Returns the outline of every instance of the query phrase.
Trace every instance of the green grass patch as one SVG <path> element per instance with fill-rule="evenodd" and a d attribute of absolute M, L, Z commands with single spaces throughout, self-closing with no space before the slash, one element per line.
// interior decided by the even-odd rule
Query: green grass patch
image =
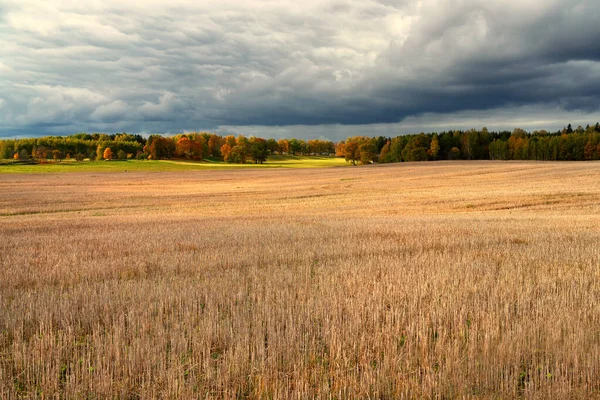
<path fill-rule="evenodd" d="M 343 158 L 326 156 L 299 156 L 277 155 L 273 155 L 268 157 L 267 163 L 289 168 L 314 168 L 333 167 L 346 166 L 350 165 Z"/>
<path fill-rule="evenodd" d="M 0 164 L 0 173 L 52 173 L 75 172 L 126 172 L 149 171 L 178 171 L 224 169 L 271 168 L 322 168 L 348 165 L 343 158 L 319 156 L 296 156 L 274 155 L 269 157 L 264 164 L 231 164 L 215 159 L 209 159 L 198 162 L 182 160 L 147 160 L 141 161 L 137 160 L 117 161 L 70 161 L 52 162 L 41 164 L 24 164 L 12 163 Z"/>

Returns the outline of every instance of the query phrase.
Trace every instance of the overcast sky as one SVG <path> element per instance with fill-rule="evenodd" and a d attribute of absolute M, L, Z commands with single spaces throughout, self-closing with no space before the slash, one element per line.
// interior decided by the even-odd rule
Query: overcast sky
<path fill-rule="evenodd" d="M 199 130 L 253 134 L 257 136 L 342 139 L 354 134 L 395 136 L 400 133 L 466 128 L 511 129 L 515 127 L 557 129 L 572 121 L 573 125 L 600 122 L 600 0 L 405 0 L 305 0 L 299 1 L 277 0 L 0 0 L 0 136 L 65 135 L 81 131 L 92 132 L 171 133 Z"/>

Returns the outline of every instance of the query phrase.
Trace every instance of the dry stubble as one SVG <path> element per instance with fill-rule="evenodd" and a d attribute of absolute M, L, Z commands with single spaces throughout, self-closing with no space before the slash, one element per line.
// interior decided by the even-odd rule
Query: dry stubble
<path fill-rule="evenodd" d="M 3 176 L 0 185 L 0 397 L 234 398 L 332 398 L 499 397 L 563 398 L 600 396 L 600 163 L 544 163 L 442 162 L 341 169 L 212 171 L 168 173 L 30 175 Z"/>

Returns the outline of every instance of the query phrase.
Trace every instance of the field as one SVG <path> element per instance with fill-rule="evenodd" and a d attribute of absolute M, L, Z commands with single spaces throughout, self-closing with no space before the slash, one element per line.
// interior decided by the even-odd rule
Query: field
<path fill-rule="evenodd" d="M 132 172 L 153 171 L 166 172 L 200 170 L 242 169 L 251 168 L 316 168 L 348 165 L 343 158 L 324 156 L 303 156 L 271 155 L 264 164 L 231 164 L 214 160 L 205 160 L 200 162 L 171 160 L 148 160 L 140 161 L 136 160 L 118 161 L 85 161 L 77 162 L 73 160 L 57 162 L 49 162 L 41 164 L 13 164 L 8 160 L 4 160 L 5 165 L 0 165 L 0 174 L 29 173 L 51 173 L 74 172 Z"/>
<path fill-rule="evenodd" d="M 472 162 L 433 162 L 325 169 L 252 169 L 160 172 L 142 171 L 7 174 L 0 176 L 0 398 L 328 398 L 599 398 L 600 390 L 600 163 Z"/>

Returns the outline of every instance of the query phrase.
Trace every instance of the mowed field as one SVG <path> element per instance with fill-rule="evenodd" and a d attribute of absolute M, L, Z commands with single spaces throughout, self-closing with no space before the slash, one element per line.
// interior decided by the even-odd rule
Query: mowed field
<path fill-rule="evenodd" d="M 255 169 L 207 171 L 40 174 L 7 174 L 0 177 L 0 398 L 374 398 L 600 398 L 600 163 L 433 162 L 330 169 Z"/>

